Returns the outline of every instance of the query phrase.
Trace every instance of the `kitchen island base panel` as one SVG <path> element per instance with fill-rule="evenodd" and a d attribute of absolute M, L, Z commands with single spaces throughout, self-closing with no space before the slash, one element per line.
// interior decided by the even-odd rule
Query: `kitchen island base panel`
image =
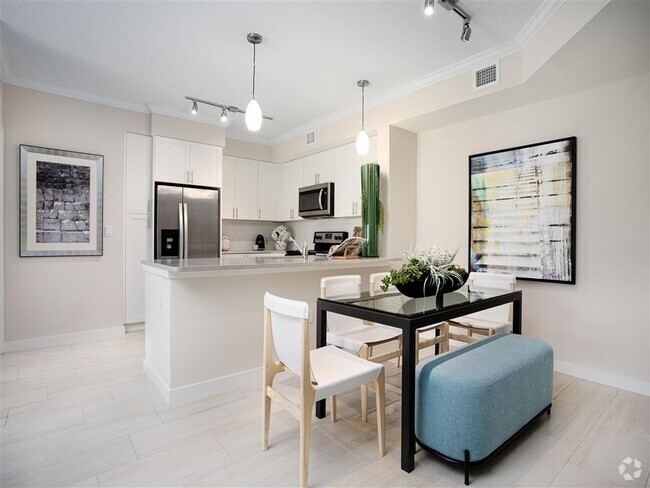
<path fill-rule="evenodd" d="M 266 273 L 261 275 L 212 275 L 180 279 L 168 278 L 157 272 L 145 272 L 146 327 L 145 342 L 145 371 L 166 401 L 171 402 L 204 396 L 241 385 L 254 385 L 261 380 L 263 330 L 263 298 L 266 291 L 277 295 L 305 301 L 311 306 L 310 337 L 312 348 L 316 345 L 315 305 L 320 292 L 320 279 L 326 275 L 361 274 L 364 283 L 368 282 L 370 273 L 388 270 L 388 262 L 377 260 L 377 267 L 361 267 L 347 266 L 343 269 L 307 269 L 297 272 Z"/>

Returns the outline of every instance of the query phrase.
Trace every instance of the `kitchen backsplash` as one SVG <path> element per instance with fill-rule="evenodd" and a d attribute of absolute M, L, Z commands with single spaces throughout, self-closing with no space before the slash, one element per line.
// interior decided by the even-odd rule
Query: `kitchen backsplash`
<path fill-rule="evenodd" d="M 229 252 L 247 252 L 252 250 L 256 236 L 261 233 L 267 240 L 266 250 L 274 250 L 274 244 L 270 237 L 272 231 L 283 222 L 231 220 L 223 220 L 223 226 L 222 235 L 230 237 L 231 243 Z M 348 218 L 308 219 L 284 223 L 293 237 L 300 243 L 306 241 L 310 249 L 313 249 L 313 236 L 315 231 L 347 231 L 351 237 L 354 227 L 361 225 L 361 217 L 350 217 Z"/>

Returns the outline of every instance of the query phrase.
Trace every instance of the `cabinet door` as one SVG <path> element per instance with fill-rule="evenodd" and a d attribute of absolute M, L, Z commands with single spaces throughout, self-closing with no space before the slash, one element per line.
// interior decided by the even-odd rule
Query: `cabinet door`
<path fill-rule="evenodd" d="M 126 238 L 125 249 L 125 324 L 144 322 L 144 273 L 141 262 L 147 259 L 148 236 L 146 215 L 128 214 L 125 221 L 125 238 Z"/>
<path fill-rule="evenodd" d="M 257 179 L 258 213 L 260 220 L 278 220 L 277 213 L 278 176 L 279 170 L 279 165 L 260 161 L 257 167 Z"/>
<path fill-rule="evenodd" d="M 164 137 L 156 136 L 154 142 L 154 181 L 178 183 L 187 183 L 190 157 L 190 142 Z"/>
<path fill-rule="evenodd" d="M 317 184 L 318 162 L 317 155 L 311 155 L 304 158 L 303 163 L 303 184 L 300 186 L 309 186 Z"/>
<path fill-rule="evenodd" d="M 235 218 L 235 202 L 236 180 L 236 158 L 229 156 L 223 156 L 223 179 L 221 196 L 222 214 L 222 218 L 230 219 Z"/>
<path fill-rule="evenodd" d="M 299 188 L 303 186 L 304 174 L 304 159 L 299 159 L 288 163 L 291 167 L 291 173 L 293 174 L 292 185 L 290 190 L 291 208 L 291 220 L 301 220 L 302 218 L 298 216 L 299 206 Z"/>
<path fill-rule="evenodd" d="M 277 203 L 277 209 L 276 211 L 277 219 L 281 221 L 287 221 L 292 219 L 293 192 L 294 191 L 293 174 L 293 162 L 278 165 L 278 180 Z M 302 177 L 300 181 L 302 184 Z"/>
<path fill-rule="evenodd" d="M 235 192 L 235 214 L 237 219 L 258 220 L 257 188 L 257 161 L 238 158 L 236 159 L 235 174 L 236 189 Z"/>
<path fill-rule="evenodd" d="M 190 180 L 191 184 L 214 187 L 222 187 L 222 147 L 191 142 L 190 145 Z"/>
<path fill-rule="evenodd" d="M 335 200 L 335 217 L 344 217 L 355 216 L 357 203 L 360 199 L 360 166 L 356 150 L 355 144 L 349 144 L 335 149 L 335 186 L 334 190 Z"/>
<path fill-rule="evenodd" d="M 150 180 L 152 144 L 151 137 L 138 134 L 126 133 L 125 190 L 125 213 L 137 213 L 144 214 L 148 213 L 148 203 L 151 186 Z"/>
<path fill-rule="evenodd" d="M 321 152 L 314 155 L 316 160 L 317 176 L 318 182 L 321 183 L 334 182 L 334 174 L 335 170 L 334 165 L 334 149 L 325 151 Z"/>

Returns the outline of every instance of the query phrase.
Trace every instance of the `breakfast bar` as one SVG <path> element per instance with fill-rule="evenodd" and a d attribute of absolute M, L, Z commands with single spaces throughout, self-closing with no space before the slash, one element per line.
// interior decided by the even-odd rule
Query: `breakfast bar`
<path fill-rule="evenodd" d="M 312 311 L 310 325 L 314 348 L 316 335 L 314 313 L 321 278 L 332 275 L 359 274 L 367 284 L 369 274 L 389 270 L 391 259 L 365 258 L 349 260 L 334 260 L 319 256 L 273 257 L 248 255 L 249 257 L 226 257 L 211 259 L 171 259 L 142 262 L 145 275 L 145 321 L 146 325 L 144 370 L 168 403 L 202 396 L 244 384 L 253 384 L 261 379 L 263 332 L 263 296 L 266 291 L 282 296 L 289 296 L 308 302 Z"/>

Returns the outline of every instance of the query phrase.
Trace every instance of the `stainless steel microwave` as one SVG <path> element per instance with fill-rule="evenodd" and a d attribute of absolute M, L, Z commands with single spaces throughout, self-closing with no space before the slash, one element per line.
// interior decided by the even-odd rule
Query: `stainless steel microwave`
<path fill-rule="evenodd" d="M 334 216 L 334 183 L 330 182 L 299 188 L 299 216 L 305 218 L 320 218 Z"/>

